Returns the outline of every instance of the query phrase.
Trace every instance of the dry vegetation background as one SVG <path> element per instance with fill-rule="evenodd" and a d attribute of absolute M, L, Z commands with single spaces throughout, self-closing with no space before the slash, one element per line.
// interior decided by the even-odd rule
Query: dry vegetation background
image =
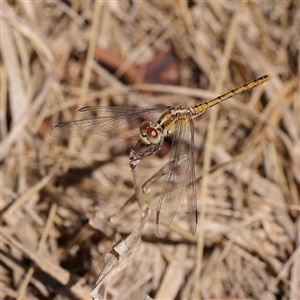
<path fill-rule="evenodd" d="M 299 114 L 299 9 L 297 1 L 57 1 L 13 1 L 1 2 L 1 218 L 1 299 L 89 299 L 99 274 L 99 283 L 94 293 L 106 299 L 300 299 L 300 287 Z M 199 221 L 196 236 L 190 235 L 186 212 L 186 200 L 182 200 L 169 232 L 164 238 L 158 238 L 155 225 L 155 211 L 164 178 L 149 183 L 145 200 L 153 212 L 141 220 L 138 205 L 133 200 L 134 190 L 132 176 L 128 163 L 128 154 L 136 141 L 97 136 L 59 141 L 49 136 L 49 129 L 60 121 L 70 121 L 75 111 L 84 105 L 103 106 L 109 105 L 126 107 L 180 104 L 186 106 L 205 101 L 264 74 L 271 74 L 272 80 L 211 109 L 195 121 L 195 163 L 198 195 Z M 159 153 L 142 161 L 138 166 L 143 183 L 159 171 L 168 160 L 171 138 Z"/>

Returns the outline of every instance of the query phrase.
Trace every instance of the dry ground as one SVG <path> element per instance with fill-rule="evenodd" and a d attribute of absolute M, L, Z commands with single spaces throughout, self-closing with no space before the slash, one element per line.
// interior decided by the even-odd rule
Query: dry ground
<path fill-rule="evenodd" d="M 93 295 L 109 299 L 300 299 L 300 212 L 299 65 L 299 7 L 297 1 L 82 1 L 13 1 L 1 2 L 1 105 L 0 109 L 1 143 L 1 299 L 89 299 L 99 274 L 99 283 Z M 198 229 L 195 237 L 190 234 L 184 197 L 167 235 L 161 239 L 156 235 L 155 213 L 164 178 L 150 183 L 144 196 L 150 212 L 141 220 L 140 208 L 134 200 L 134 185 L 127 157 L 136 141 L 94 135 L 73 139 L 55 139 L 49 136 L 49 129 L 59 122 L 71 120 L 75 111 L 84 105 L 129 107 L 179 104 L 186 106 L 205 101 L 264 74 L 269 74 L 274 78 L 262 85 L 214 107 L 195 121 L 195 163 L 199 213 Z M 160 170 L 168 161 L 171 137 L 160 152 L 139 163 L 139 171 L 143 183 Z"/>

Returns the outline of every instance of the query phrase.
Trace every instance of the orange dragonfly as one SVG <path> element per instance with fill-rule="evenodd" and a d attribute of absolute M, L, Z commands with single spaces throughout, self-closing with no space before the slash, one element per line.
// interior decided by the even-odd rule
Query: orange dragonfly
<path fill-rule="evenodd" d="M 78 110 L 75 115 L 73 121 L 60 123 L 53 127 L 50 131 L 51 136 L 57 138 L 68 138 L 96 134 L 114 137 L 131 138 L 138 135 L 139 140 L 129 156 L 130 167 L 134 169 L 141 160 L 155 153 L 161 149 L 166 136 L 173 134 L 172 145 L 170 155 L 169 170 L 166 176 L 164 186 L 160 198 L 157 211 L 157 229 L 159 236 L 164 236 L 176 214 L 184 189 L 186 193 L 189 223 L 191 232 L 194 236 L 197 226 L 197 199 L 195 179 L 194 158 L 194 131 L 193 118 L 198 117 L 208 109 L 234 96 L 264 83 L 271 79 L 271 75 L 264 75 L 209 101 L 186 108 L 182 106 L 161 106 L 141 108 L 109 107 L 84 107 Z"/>

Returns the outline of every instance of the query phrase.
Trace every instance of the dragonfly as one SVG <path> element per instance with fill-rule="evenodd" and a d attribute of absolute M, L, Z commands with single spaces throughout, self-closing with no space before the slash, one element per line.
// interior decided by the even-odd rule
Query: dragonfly
<path fill-rule="evenodd" d="M 186 108 L 182 106 L 162 106 L 133 108 L 123 107 L 100 107 L 86 106 L 79 109 L 74 116 L 74 120 L 69 122 L 63 122 L 56 125 L 50 130 L 50 136 L 57 138 L 70 138 L 95 134 L 113 137 L 126 138 L 138 137 L 138 141 L 136 145 L 131 151 L 129 157 L 130 168 L 134 169 L 142 159 L 154 154 L 162 148 L 165 138 L 172 134 L 172 142 L 168 167 L 168 171 L 165 176 L 165 180 L 158 204 L 156 217 L 157 231 L 159 236 L 164 236 L 168 230 L 177 212 L 180 201 L 185 191 L 187 202 L 187 212 L 191 234 L 195 235 L 197 227 L 197 219 L 198 215 L 197 206 L 197 198 L 194 161 L 194 128 L 193 119 L 199 116 L 210 108 L 236 95 L 260 85 L 268 81 L 272 78 L 270 75 L 264 75 L 211 100 Z"/>

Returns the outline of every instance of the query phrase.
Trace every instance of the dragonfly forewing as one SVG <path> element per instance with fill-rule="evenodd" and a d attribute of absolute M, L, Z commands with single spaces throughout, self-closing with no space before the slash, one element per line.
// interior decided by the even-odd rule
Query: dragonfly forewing
<path fill-rule="evenodd" d="M 93 107 L 89 106 L 81 108 L 77 111 L 74 117 L 74 121 L 59 123 L 51 129 L 50 133 L 51 137 L 62 138 L 85 136 L 93 134 L 115 137 L 126 138 L 130 138 L 138 134 L 140 125 L 144 120 L 156 121 L 160 114 L 170 107 L 166 106 L 161 106 L 142 108 L 112 107 Z"/>

